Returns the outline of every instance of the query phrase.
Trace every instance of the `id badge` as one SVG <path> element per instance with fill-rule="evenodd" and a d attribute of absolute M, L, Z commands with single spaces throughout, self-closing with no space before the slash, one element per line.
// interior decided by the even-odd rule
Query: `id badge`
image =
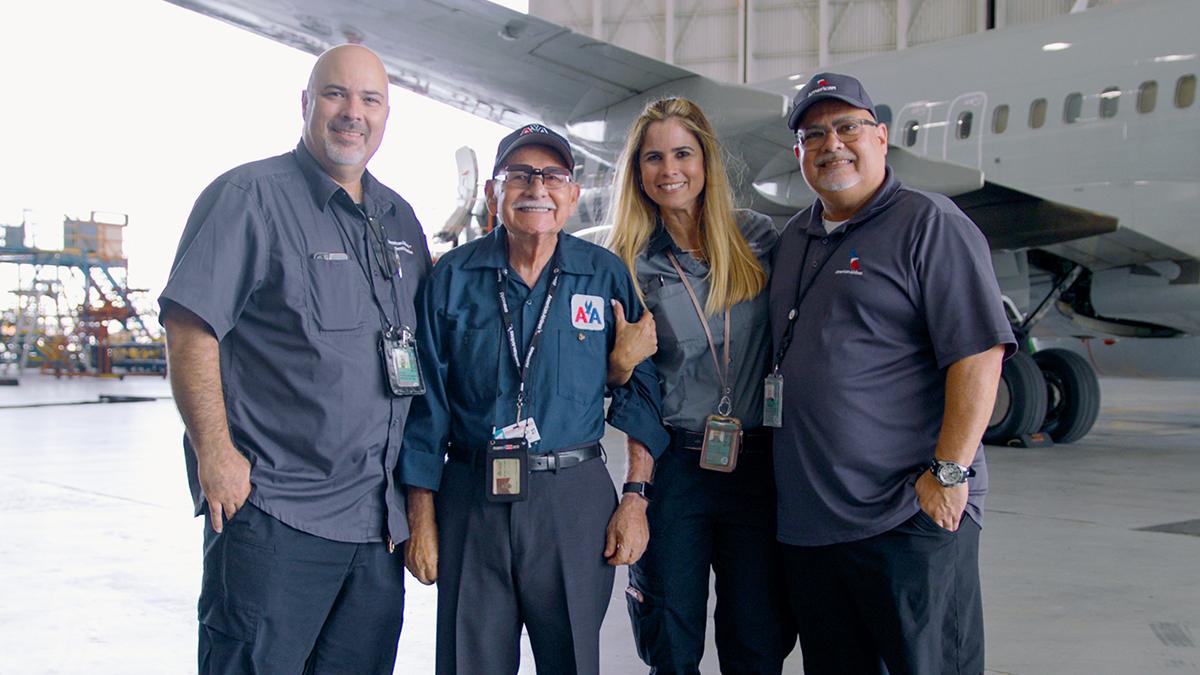
<path fill-rule="evenodd" d="M 706 420 L 703 443 L 700 455 L 700 468 L 727 473 L 735 470 L 742 437 L 742 426 L 737 418 L 711 414 Z"/>
<path fill-rule="evenodd" d="M 763 426 L 778 428 L 782 427 L 783 379 L 782 375 L 775 373 L 769 373 L 764 380 Z"/>
<path fill-rule="evenodd" d="M 513 439 L 494 439 L 489 441 L 486 457 L 486 485 L 485 494 L 488 501 L 502 503 L 526 500 L 528 493 L 528 444 L 523 437 Z"/>
<path fill-rule="evenodd" d="M 383 355 L 384 368 L 391 395 L 396 397 L 424 395 L 425 388 L 418 358 L 415 339 L 406 328 L 398 337 L 394 333 L 385 334 L 381 341 L 381 351 Z"/>

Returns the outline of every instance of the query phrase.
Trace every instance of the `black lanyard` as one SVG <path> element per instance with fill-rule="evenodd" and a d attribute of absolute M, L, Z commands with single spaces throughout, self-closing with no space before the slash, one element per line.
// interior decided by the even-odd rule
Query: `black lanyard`
<path fill-rule="evenodd" d="M 820 273 L 842 244 L 852 235 L 848 230 L 839 240 L 817 267 L 808 286 L 803 285 L 804 267 L 808 262 L 807 258 L 812 240 L 816 236 L 806 232 L 807 237 L 801 261 L 801 267 L 797 285 L 795 300 L 787 316 L 788 323 L 781 341 L 780 347 L 775 357 L 772 372 L 778 373 L 780 366 L 793 338 L 795 322 L 798 317 L 801 304 L 813 286 L 817 283 Z"/>
<path fill-rule="evenodd" d="M 396 332 L 395 327 L 382 304 L 378 298 L 375 285 L 368 261 L 364 261 L 354 237 L 350 233 L 342 222 L 341 218 L 335 212 L 334 219 L 341 233 L 346 239 L 346 244 L 351 250 L 360 269 L 364 274 L 369 285 L 371 298 L 379 313 L 382 328 L 386 337 L 393 337 Z M 362 208 L 355 204 L 355 209 L 363 218 L 366 223 L 366 228 L 374 237 L 376 224 L 373 218 L 367 215 Z M 389 278 L 389 286 L 394 306 L 398 309 L 399 304 L 393 280 Z M 364 236 L 363 241 L 368 249 L 368 255 L 372 255 L 370 241 Z"/>
<path fill-rule="evenodd" d="M 506 286 L 508 275 L 508 268 L 497 269 L 497 288 L 502 317 L 510 349 L 510 354 L 520 377 L 517 399 L 516 422 L 520 422 L 525 399 L 525 387 L 530 366 L 544 327 L 555 293 L 561 273 L 558 261 L 558 251 L 557 247 L 550 262 L 552 269 L 546 294 L 536 327 L 529 344 L 523 365 L 520 358 L 514 327 L 506 297 Z"/>

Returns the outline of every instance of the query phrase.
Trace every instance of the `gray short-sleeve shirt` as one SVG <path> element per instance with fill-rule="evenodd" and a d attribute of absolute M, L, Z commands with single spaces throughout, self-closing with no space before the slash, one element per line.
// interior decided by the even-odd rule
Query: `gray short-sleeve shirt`
<path fill-rule="evenodd" d="M 328 539 L 347 542 L 402 541 L 408 537 L 402 494 L 394 476 L 410 398 L 393 398 L 387 390 L 378 348 L 383 324 L 415 328 L 414 294 L 431 265 L 422 230 L 408 202 L 366 173 L 363 178 L 364 202 L 360 207 L 323 171 L 301 142 L 293 152 L 241 166 L 216 179 L 199 197 L 185 227 L 166 287 L 159 299 L 164 311 L 177 304 L 205 320 L 219 339 L 221 378 L 232 442 L 251 460 L 252 504 L 292 527 Z M 194 450 L 185 435 L 184 446 L 190 486 L 198 515 L 207 508 L 197 478 Z M 382 228 L 383 246 L 367 236 L 368 216 Z M 394 258 L 397 272 L 390 276 L 379 262 L 385 254 Z"/>
<path fill-rule="evenodd" d="M 799 310 L 792 341 L 779 370 L 784 378 L 783 427 L 775 433 L 775 466 L 778 491 L 780 540 L 791 545 L 816 546 L 863 539 L 891 529 L 918 512 L 914 483 L 932 460 L 944 412 L 946 369 L 958 360 L 1004 343 L 1011 354 L 1016 344 L 1003 308 L 986 240 L 975 226 L 947 197 L 906 188 L 895 180 L 889 168 L 884 185 L 858 214 L 832 233 L 825 233 L 819 201 L 792 219 L 777 248 L 770 292 L 771 328 L 774 346 L 779 347 L 800 282 L 808 289 Z M 988 475 L 981 445 L 973 465 L 978 473 L 971 481 L 967 514 L 981 524 Z"/>
<path fill-rule="evenodd" d="M 681 251 L 660 224 L 643 254 L 638 257 L 636 275 L 648 308 L 655 316 L 659 349 L 653 358 L 662 382 L 664 424 L 680 429 L 701 432 L 708 416 L 714 414 L 720 398 L 720 380 L 715 368 L 703 327 L 683 284 L 666 254 L 668 250 L 673 251 L 703 307 L 708 299 L 708 265 Z M 730 312 L 731 363 L 729 371 L 734 416 L 747 428 L 762 426 L 762 381 L 768 362 L 770 345 L 767 311 L 767 291 L 765 287 L 754 299 L 733 305 Z M 780 236 L 769 216 L 747 210 L 739 210 L 734 214 L 740 230 L 766 273 L 770 274 L 770 257 Z M 724 352 L 724 313 L 706 317 L 719 355 Z"/>

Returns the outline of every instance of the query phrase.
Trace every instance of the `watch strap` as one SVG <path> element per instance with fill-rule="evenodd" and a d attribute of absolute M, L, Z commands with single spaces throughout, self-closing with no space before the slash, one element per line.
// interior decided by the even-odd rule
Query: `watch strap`
<path fill-rule="evenodd" d="M 631 493 L 639 496 L 648 501 L 652 500 L 653 492 L 653 485 L 648 482 L 627 482 L 623 484 L 622 493 Z"/>

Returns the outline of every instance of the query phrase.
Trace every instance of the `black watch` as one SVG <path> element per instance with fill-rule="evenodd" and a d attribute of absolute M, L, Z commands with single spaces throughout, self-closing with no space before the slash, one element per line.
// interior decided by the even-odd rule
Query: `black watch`
<path fill-rule="evenodd" d="M 635 494 L 641 497 L 647 501 L 651 501 L 653 494 L 653 485 L 648 482 L 627 482 L 623 484 L 622 492 Z"/>
<path fill-rule="evenodd" d="M 950 461 L 941 460 L 934 458 L 931 463 L 929 470 L 943 487 L 952 487 L 965 484 L 968 478 L 974 477 L 976 473 L 973 468 Z"/>

